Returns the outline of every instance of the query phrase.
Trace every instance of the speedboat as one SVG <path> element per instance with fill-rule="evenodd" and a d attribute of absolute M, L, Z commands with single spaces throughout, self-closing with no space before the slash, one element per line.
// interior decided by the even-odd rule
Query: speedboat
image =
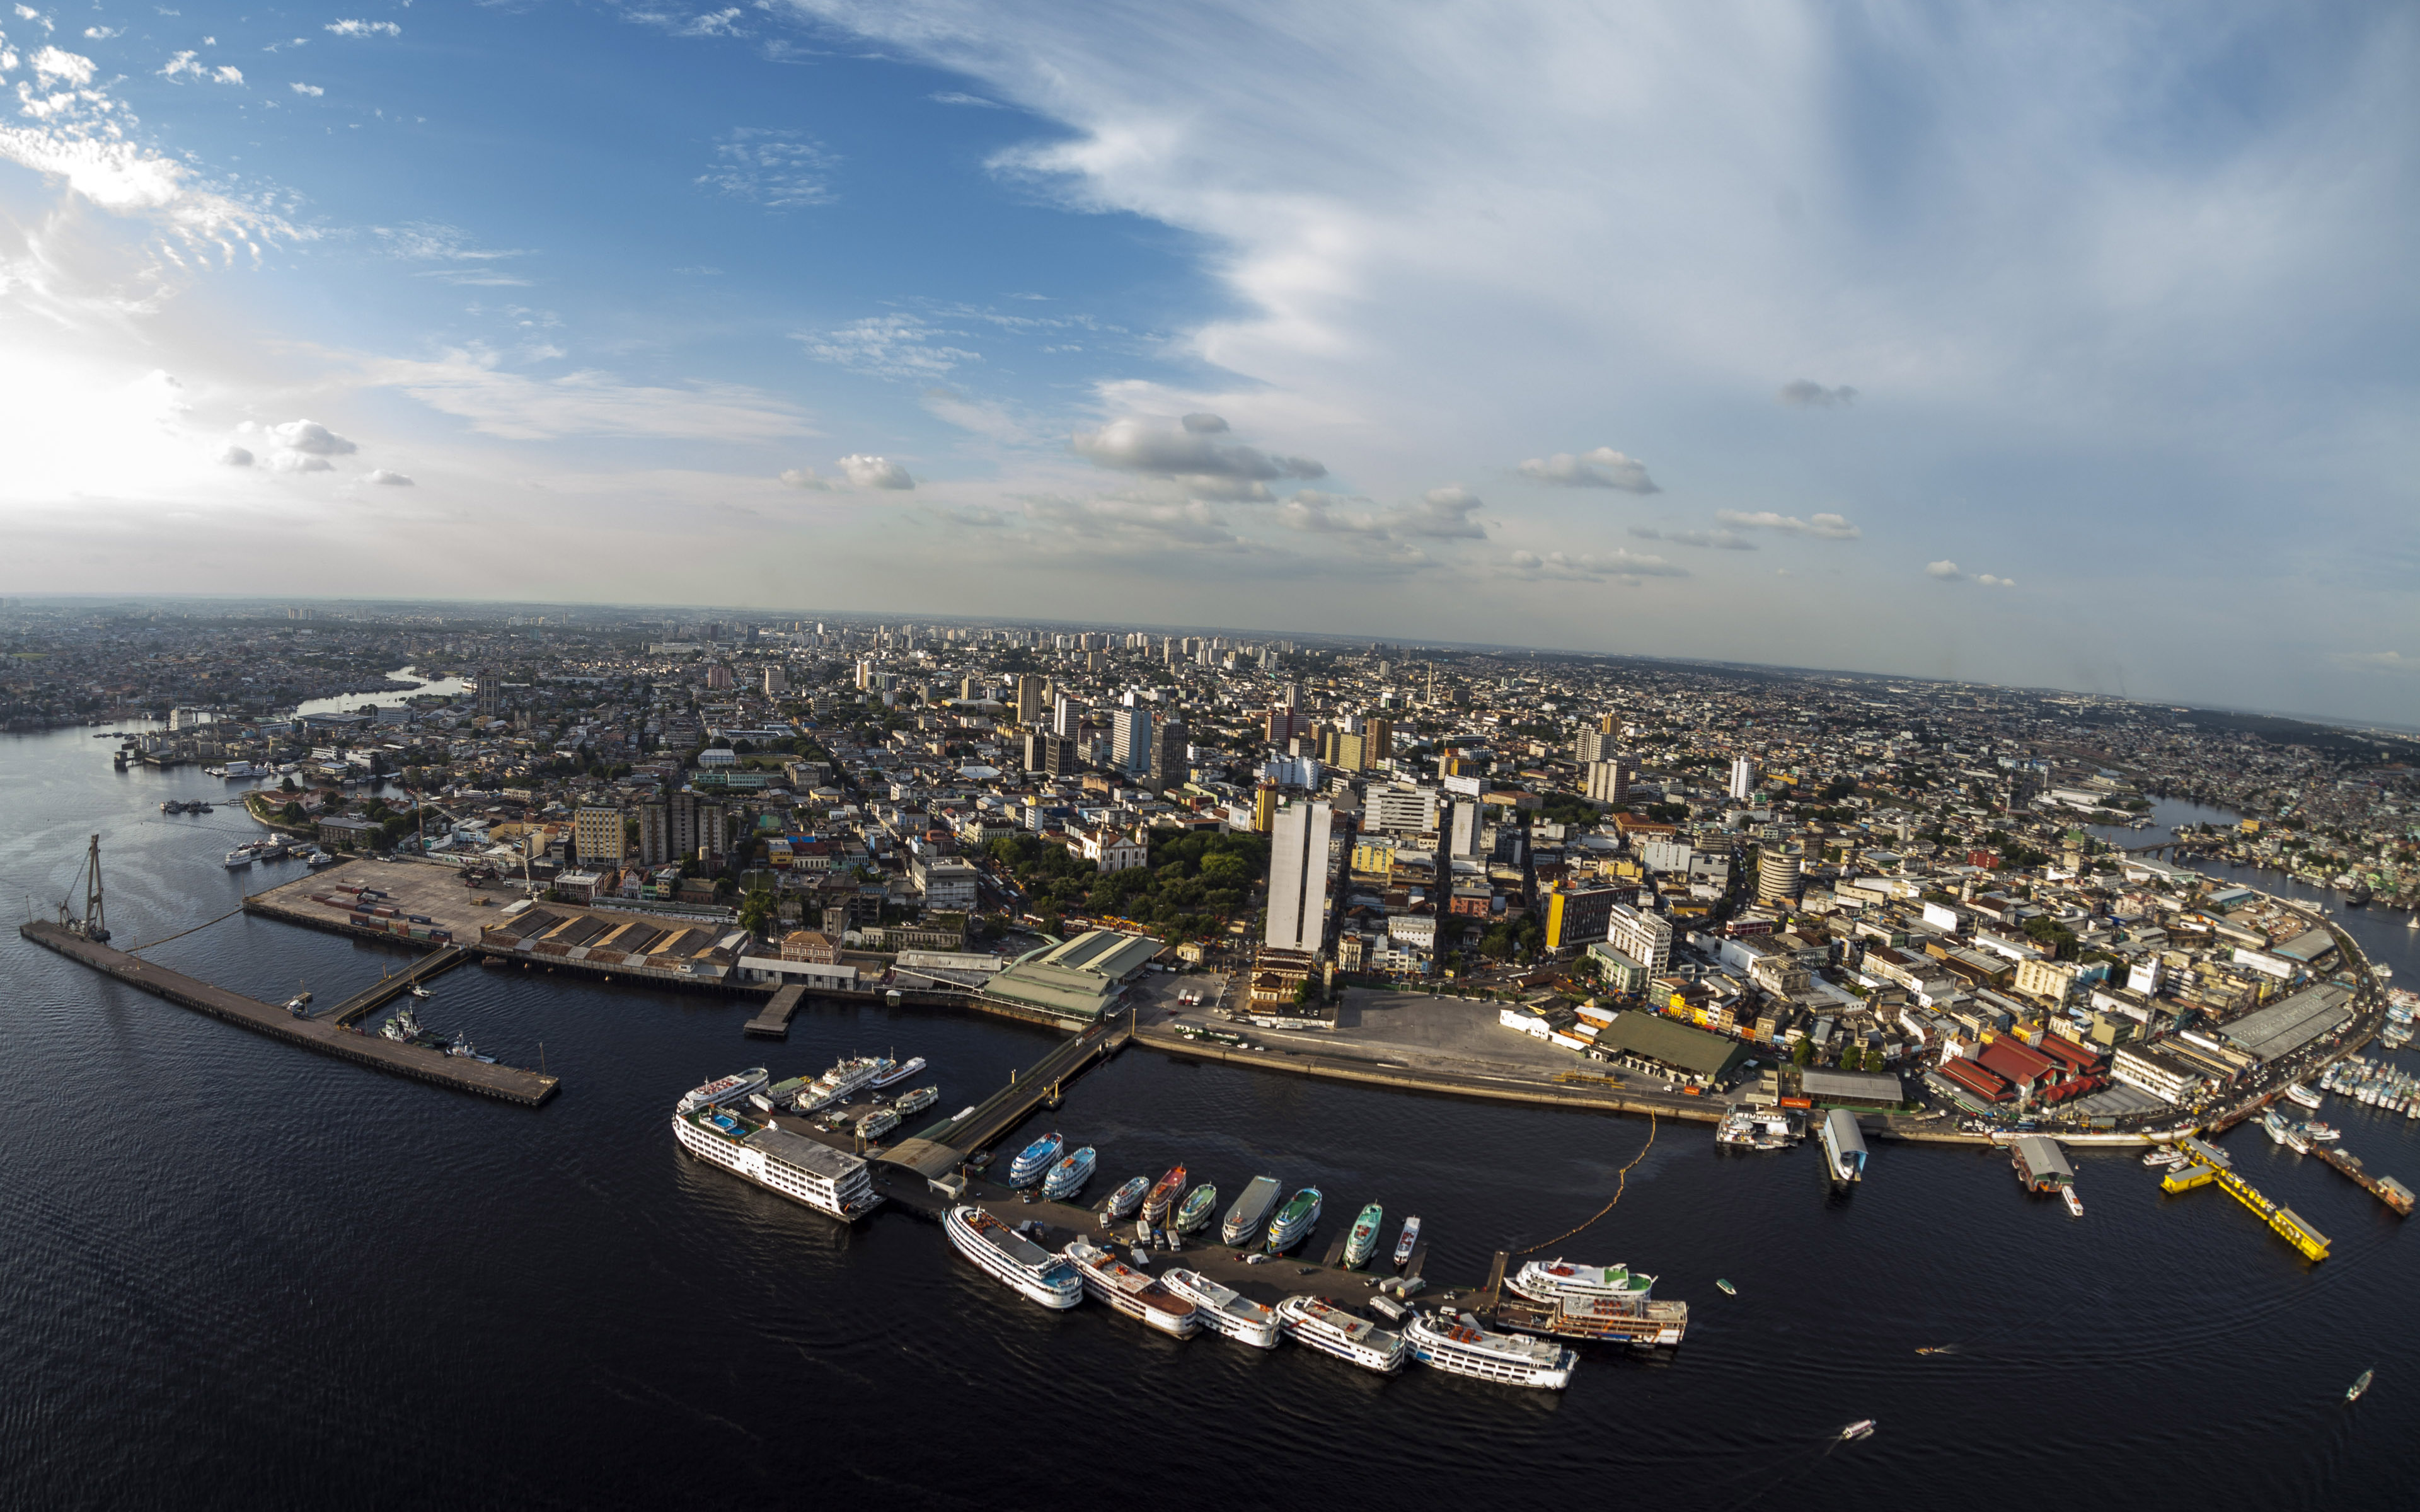
<path fill-rule="evenodd" d="M 1218 1192 L 1216 1185 L 1204 1182 L 1195 1187 L 1179 1207 L 1169 1226 L 1179 1234 L 1196 1232 L 1208 1223 L 1218 1199 Z"/>
<path fill-rule="evenodd" d="M 1877 1425 L 1874 1420 L 1867 1419 L 1852 1423 L 1841 1429 L 1838 1436 L 1840 1441 L 1845 1442 L 1859 1440 L 1870 1436 L 1875 1430 Z"/>
<path fill-rule="evenodd" d="M 1267 1232 L 1266 1246 L 1271 1252 L 1281 1253 L 1296 1244 L 1309 1233 L 1320 1215 L 1323 1195 L 1316 1187 L 1308 1186 L 1298 1190 L 1271 1221 Z"/>
<path fill-rule="evenodd" d="M 2348 1389 L 2345 1395 L 2345 1400 L 2349 1403 L 2357 1401 L 2366 1391 L 2374 1380 L 2374 1369 L 2366 1369 Z"/>
<path fill-rule="evenodd" d="M 1007 1184 L 1013 1187 L 1024 1187 L 1041 1180 L 1061 1157 L 1063 1148 L 1063 1136 L 1056 1131 L 1035 1139 L 1015 1158 L 1008 1174 Z"/>
<path fill-rule="evenodd" d="M 1417 1215 L 1406 1216 L 1393 1254 L 1393 1264 L 1399 1270 L 1407 1264 L 1415 1249 L 1421 1224 L 1420 1218 Z"/>
<path fill-rule="evenodd" d="M 1727 1295 L 1733 1296 L 1738 1295 L 1735 1287 L 1728 1279 L 1718 1278 L 1715 1282 L 1717 1288 Z"/>
<path fill-rule="evenodd" d="M 1180 1165 L 1171 1168 L 1151 1189 L 1143 1203 L 1141 1211 L 1144 1218 L 1155 1224 L 1161 1223 L 1185 1191 L 1187 1178 L 1186 1167 Z"/>
<path fill-rule="evenodd" d="M 1097 1152 L 1091 1147 L 1083 1147 L 1066 1157 L 1051 1167 L 1043 1184 L 1043 1196 L 1055 1199 L 1067 1197 L 1079 1190 L 1094 1172 Z"/>
<path fill-rule="evenodd" d="M 1150 1178 L 1138 1176 L 1123 1184 L 1108 1198 L 1103 1211 L 1109 1219 L 1124 1219 L 1136 1211 L 1151 1185 Z"/>
<path fill-rule="evenodd" d="M 1349 1232 L 1343 1251 L 1343 1262 L 1349 1268 L 1357 1268 L 1366 1263 L 1375 1249 L 1383 1226 L 1384 1213 L 1380 1204 L 1373 1202 L 1361 1210 Z"/>
<path fill-rule="evenodd" d="M 419 983 L 415 982 L 407 986 L 406 990 L 411 996 L 421 999 L 430 998 L 433 995 L 427 987 Z"/>

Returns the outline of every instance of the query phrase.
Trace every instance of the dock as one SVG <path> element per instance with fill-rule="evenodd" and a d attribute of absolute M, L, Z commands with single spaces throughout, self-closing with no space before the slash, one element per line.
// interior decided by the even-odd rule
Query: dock
<path fill-rule="evenodd" d="M 2310 1260 L 2317 1261 L 2329 1257 L 2330 1241 L 2290 1210 L 2273 1202 L 2230 1169 L 2201 1157 L 2201 1151 L 2210 1149 L 2199 1140 L 2186 1140 L 2184 1146 L 2194 1149 L 2195 1158 L 2163 1178 L 2162 1190 L 2174 1195 L 2215 1182 L 2243 1205 L 2259 1215 L 2268 1226 Z"/>
<path fill-rule="evenodd" d="M 2410 1216 L 2414 1209 L 2414 1195 L 2400 1182 L 2390 1177 L 2376 1177 L 2369 1174 L 2359 1158 L 2324 1144 L 2316 1144 L 2311 1147 L 2311 1153 L 2365 1189 L 2399 1215 Z"/>
<path fill-rule="evenodd" d="M 804 999 L 805 990 L 803 986 L 793 984 L 779 989 L 756 1016 L 749 1020 L 743 1026 L 743 1032 L 750 1036 L 786 1041 L 791 1019 Z"/>
<path fill-rule="evenodd" d="M 542 1104 L 558 1090 L 559 1081 L 551 1075 L 485 1062 L 339 1027 L 328 1018 L 302 1018 L 284 1009 L 207 983 L 82 936 L 72 930 L 54 923 L 34 922 L 21 926 L 20 934 L 33 943 L 144 992 L 280 1041 L 386 1072 L 533 1107 Z"/>
<path fill-rule="evenodd" d="M 350 997 L 324 1016 L 327 1021 L 346 1029 L 411 989 L 463 964 L 471 958 L 469 951 L 460 947 L 449 945 L 411 964 L 405 971 L 381 978 L 380 981 Z"/>
<path fill-rule="evenodd" d="M 973 1152 L 1010 1130 L 1039 1107 L 1058 1104 L 1064 1083 L 1125 1046 L 1130 1030 L 1097 1025 L 1061 1043 L 1034 1066 L 1013 1078 L 1007 1086 L 962 1114 L 946 1118 L 895 1145 L 883 1158 L 933 1180 L 956 1171 Z"/>

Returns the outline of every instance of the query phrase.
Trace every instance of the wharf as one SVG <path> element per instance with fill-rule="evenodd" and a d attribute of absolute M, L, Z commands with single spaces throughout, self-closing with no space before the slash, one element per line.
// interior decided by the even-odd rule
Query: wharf
<path fill-rule="evenodd" d="M 750 1036 L 783 1040 L 788 1036 L 790 1021 L 803 1001 L 806 990 L 801 986 L 793 984 L 779 989 L 757 1015 L 743 1026 L 743 1032 Z"/>
<path fill-rule="evenodd" d="M 350 1028 L 367 1015 L 407 992 L 411 986 L 425 982 L 469 961 L 471 953 L 459 946 L 446 946 L 414 963 L 402 972 L 383 977 L 379 981 L 349 998 L 323 1017 L 340 1027 Z"/>
<path fill-rule="evenodd" d="M 1129 1029 L 1098 1024 L 1064 1041 L 1003 1088 L 962 1114 L 943 1119 L 895 1145 L 885 1159 L 931 1180 L 948 1176 L 985 1144 L 1010 1130 L 1039 1107 L 1059 1105 L 1064 1083 L 1124 1047 L 1132 1034 Z"/>
<path fill-rule="evenodd" d="M 2311 1153 L 2364 1188 L 2399 1215 L 2409 1216 L 2414 1211 L 2414 1196 L 2411 1191 L 2395 1179 L 2370 1176 L 2359 1158 L 2326 1145 L 2311 1146 Z"/>
<path fill-rule="evenodd" d="M 2315 1261 L 2326 1259 L 2331 1249 L 2327 1239 L 2289 1209 L 2274 1203 L 2228 1168 L 2201 1159 L 2196 1149 L 2196 1158 L 2163 1178 L 2162 1190 L 2173 1195 L 2214 1182 L 2262 1218 L 2265 1223 L 2308 1259 Z M 2189 1141 L 2186 1148 L 2210 1148 L 2200 1140 Z"/>
<path fill-rule="evenodd" d="M 484 1062 L 338 1027 L 325 1019 L 300 1018 L 284 1009 L 209 984 L 84 937 L 54 923 L 34 922 L 20 926 L 22 937 L 142 991 L 289 1043 L 388 1072 L 529 1106 L 543 1104 L 559 1088 L 557 1077 Z"/>

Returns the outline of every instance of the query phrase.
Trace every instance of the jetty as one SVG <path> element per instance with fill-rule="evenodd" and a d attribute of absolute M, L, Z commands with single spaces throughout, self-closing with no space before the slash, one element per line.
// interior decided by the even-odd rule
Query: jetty
<path fill-rule="evenodd" d="M 897 1144 L 881 1158 L 932 1180 L 947 1178 L 985 1144 L 1011 1130 L 1039 1107 L 1058 1105 L 1065 1083 L 1125 1046 L 1132 1033 L 1129 1027 L 1097 1025 L 1062 1042 L 1032 1067 L 1014 1076 L 1005 1088 L 958 1115 L 944 1119 Z"/>
<path fill-rule="evenodd" d="M 370 1013 L 409 991 L 412 986 L 422 984 L 471 959 L 470 952 L 458 946 L 448 945 L 411 964 L 406 970 L 382 977 L 379 981 L 344 1001 L 324 1017 L 340 1027 L 352 1027 Z"/>
<path fill-rule="evenodd" d="M 758 1014 L 743 1025 L 743 1032 L 749 1036 L 783 1040 L 787 1038 L 790 1021 L 803 1001 L 806 993 L 803 986 L 793 984 L 777 990 Z"/>
<path fill-rule="evenodd" d="M 2231 1161 L 2220 1150 L 2200 1138 L 2188 1138 L 2179 1142 L 2189 1157 L 2188 1162 L 2163 1178 L 2162 1190 L 2174 1195 L 2213 1182 L 2252 1211 L 2306 1258 L 2317 1262 L 2329 1257 L 2330 1246 L 2328 1239 L 2291 1210 L 2272 1201 L 2231 1170 Z"/>
<path fill-rule="evenodd" d="M 544 1073 L 482 1062 L 344 1028 L 326 1018 L 310 1018 L 178 973 L 85 936 L 69 925 L 37 921 L 20 926 L 21 936 L 66 958 L 148 994 L 287 1043 L 393 1074 L 533 1107 L 542 1104 L 558 1090 L 558 1079 Z"/>

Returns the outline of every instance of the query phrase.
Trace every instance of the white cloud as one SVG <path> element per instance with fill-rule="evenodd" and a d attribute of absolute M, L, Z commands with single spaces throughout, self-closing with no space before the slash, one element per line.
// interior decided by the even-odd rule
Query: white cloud
<path fill-rule="evenodd" d="M 1003 442 L 1014 443 L 1032 440 L 1032 431 L 999 401 L 973 399 L 946 388 L 936 387 L 925 390 L 919 400 L 925 410 L 939 418 L 960 428 Z"/>
<path fill-rule="evenodd" d="M 61 50 L 54 46 L 45 46 L 34 52 L 30 60 L 38 78 L 61 81 L 79 85 L 90 85 L 96 71 L 96 66 L 91 59 Z"/>
<path fill-rule="evenodd" d="M 1618 580 L 1634 585 L 1648 577 L 1684 578 L 1691 574 L 1662 557 L 1618 548 L 1606 554 L 1553 551 L 1543 556 L 1527 550 L 1515 551 L 1509 560 L 1512 572 L 1517 577 L 1576 581 Z"/>
<path fill-rule="evenodd" d="M 1229 424 L 1217 414 L 1192 413 L 1174 423 L 1132 417 L 1118 419 L 1097 429 L 1076 431 L 1070 440 L 1071 451 L 1098 467 L 1173 483 L 1204 499 L 1265 501 L 1271 497 L 1266 483 L 1282 478 L 1317 479 L 1327 471 L 1320 462 L 1305 457 L 1269 455 L 1226 437 Z"/>
<path fill-rule="evenodd" d="M 392 38 L 400 36 L 400 25 L 392 22 L 374 22 L 357 19 L 348 19 L 327 23 L 323 28 L 326 32 L 342 37 L 360 37 L 381 36 Z"/>
<path fill-rule="evenodd" d="M 198 55 L 195 52 L 188 50 L 176 53 L 171 58 L 158 72 L 160 76 L 173 79 L 182 75 L 190 75 L 198 79 L 206 76 L 207 69 L 196 61 Z"/>
<path fill-rule="evenodd" d="M 1214 503 L 1202 500 L 1163 501 L 1113 493 L 1085 498 L 1050 494 L 1028 496 L 1023 501 L 1027 523 L 1061 537 L 1089 558 L 1106 550 L 1133 555 L 1172 551 L 1232 553 L 1249 552 L 1252 548 L 1236 534 Z"/>
<path fill-rule="evenodd" d="M 715 147 L 715 164 L 694 180 L 697 184 L 778 210 L 829 204 L 833 198 L 827 174 L 840 161 L 817 144 L 792 131 L 738 127 Z"/>
<path fill-rule="evenodd" d="M 1643 464 L 1609 447 L 1599 447 L 1581 455 L 1559 453 L 1549 457 L 1526 459 L 1516 469 L 1524 478 L 1564 486 L 1610 488 L 1643 495 L 1661 491 L 1649 476 Z"/>
<path fill-rule="evenodd" d="M 963 333 L 938 329 L 912 316 L 893 315 L 863 318 L 829 332 L 794 334 L 814 357 L 844 367 L 895 378 L 936 378 L 963 363 L 982 361 L 980 352 L 944 344 L 942 339 Z"/>
<path fill-rule="evenodd" d="M 809 430 L 801 414 L 785 400 L 742 385 L 701 382 L 678 388 L 624 383 L 602 372 L 583 371 L 548 379 L 500 370 L 492 352 L 464 349 L 451 352 L 441 362 L 386 359 L 365 363 L 362 378 L 372 386 L 393 386 L 437 410 L 467 420 L 475 432 L 508 440 L 532 440 L 603 436 L 758 443 L 796 437 Z"/>
<path fill-rule="evenodd" d="M 218 83 L 241 85 L 245 80 L 240 69 L 232 66 L 219 66 L 213 71 L 213 76 Z"/>
<path fill-rule="evenodd" d="M 314 472 L 333 471 L 333 464 L 321 455 L 288 450 L 276 453 L 270 463 L 272 470 L 279 472 Z"/>
<path fill-rule="evenodd" d="M 915 482 L 903 466 L 880 456 L 865 455 L 851 455 L 838 458 L 837 465 L 853 487 L 879 490 L 907 490 L 915 488 Z"/>
<path fill-rule="evenodd" d="M 1486 539 L 1486 529 L 1472 517 L 1482 504 L 1481 499 L 1458 484 L 1429 490 L 1415 501 L 1390 510 L 1342 507 L 1352 505 L 1369 506 L 1368 499 L 1342 496 L 1311 489 L 1298 490 L 1282 504 L 1277 517 L 1286 529 L 1311 533 L 1358 536 L 1401 545 L 1416 540 Z"/>
<path fill-rule="evenodd" d="M 310 84 L 296 82 L 289 85 L 291 91 L 299 95 L 314 98 L 322 97 L 325 92 L 324 87 Z"/>
<path fill-rule="evenodd" d="M 413 478 L 401 472 L 386 469 L 377 469 L 365 475 L 365 481 L 375 485 L 397 486 L 415 486 Z"/>
<path fill-rule="evenodd" d="M 737 7 L 699 14 L 676 30 L 676 35 L 698 37 L 736 37 L 743 34 L 737 23 L 744 13 Z"/>
<path fill-rule="evenodd" d="M 927 97 L 934 101 L 948 105 L 975 108 L 995 109 L 1008 108 L 992 100 L 961 91 L 940 91 Z"/>
<path fill-rule="evenodd" d="M 1771 511 L 1745 512 L 1725 509 L 1716 511 L 1718 523 L 1734 527 L 1773 530 L 1779 532 L 1833 540 L 1852 540 L 1861 537 L 1861 532 L 1842 516 L 1833 513 L 1818 513 L 1804 520 Z"/>
<path fill-rule="evenodd" d="M 397 226 L 376 226 L 371 228 L 389 255 L 410 260 L 430 260 L 485 262 L 530 255 L 526 249 L 483 249 L 470 245 L 470 232 L 441 222 L 409 222 Z"/>
<path fill-rule="evenodd" d="M 1755 541 L 1731 530 L 1709 531 L 1699 529 L 1662 529 L 1641 526 L 1631 526 L 1628 532 L 1637 538 L 1669 541 L 1675 544 L 1701 548 L 1732 550 L 1759 550 Z"/>
<path fill-rule="evenodd" d="M 1924 569 L 1927 575 L 1937 579 L 1947 581 L 1963 580 L 1964 575 L 1954 561 L 1943 560 L 1928 563 Z"/>
<path fill-rule="evenodd" d="M 1776 395 L 1784 405 L 1799 408 L 1819 407 L 1827 408 L 1851 406 L 1859 395 L 1854 388 L 1844 385 L 1830 388 L 1802 378 L 1782 385 Z"/>
<path fill-rule="evenodd" d="M 86 39 L 98 40 L 108 40 L 123 35 L 122 29 L 102 25 L 95 25 L 85 29 L 83 34 Z"/>
<path fill-rule="evenodd" d="M 266 433 L 277 443 L 294 452 L 321 456 L 349 455 L 359 450 L 355 442 L 332 432 L 319 423 L 304 419 L 266 427 Z"/>
<path fill-rule="evenodd" d="M 2013 579 L 1986 573 L 1978 576 L 1976 579 L 1979 584 L 1989 587 L 2014 587 Z"/>
<path fill-rule="evenodd" d="M 256 458 L 254 453 L 240 445 L 229 444 L 219 455 L 218 460 L 225 465 L 240 468 L 248 468 L 254 465 Z"/>
<path fill-rule="evenodd" d="M 830 482 L 818 477 L 811 468 L 788 469 L 779 474 L 779 481 L 785 486 L 795 488 L 813 491 L 828 491 L 833 486 Z"/>

